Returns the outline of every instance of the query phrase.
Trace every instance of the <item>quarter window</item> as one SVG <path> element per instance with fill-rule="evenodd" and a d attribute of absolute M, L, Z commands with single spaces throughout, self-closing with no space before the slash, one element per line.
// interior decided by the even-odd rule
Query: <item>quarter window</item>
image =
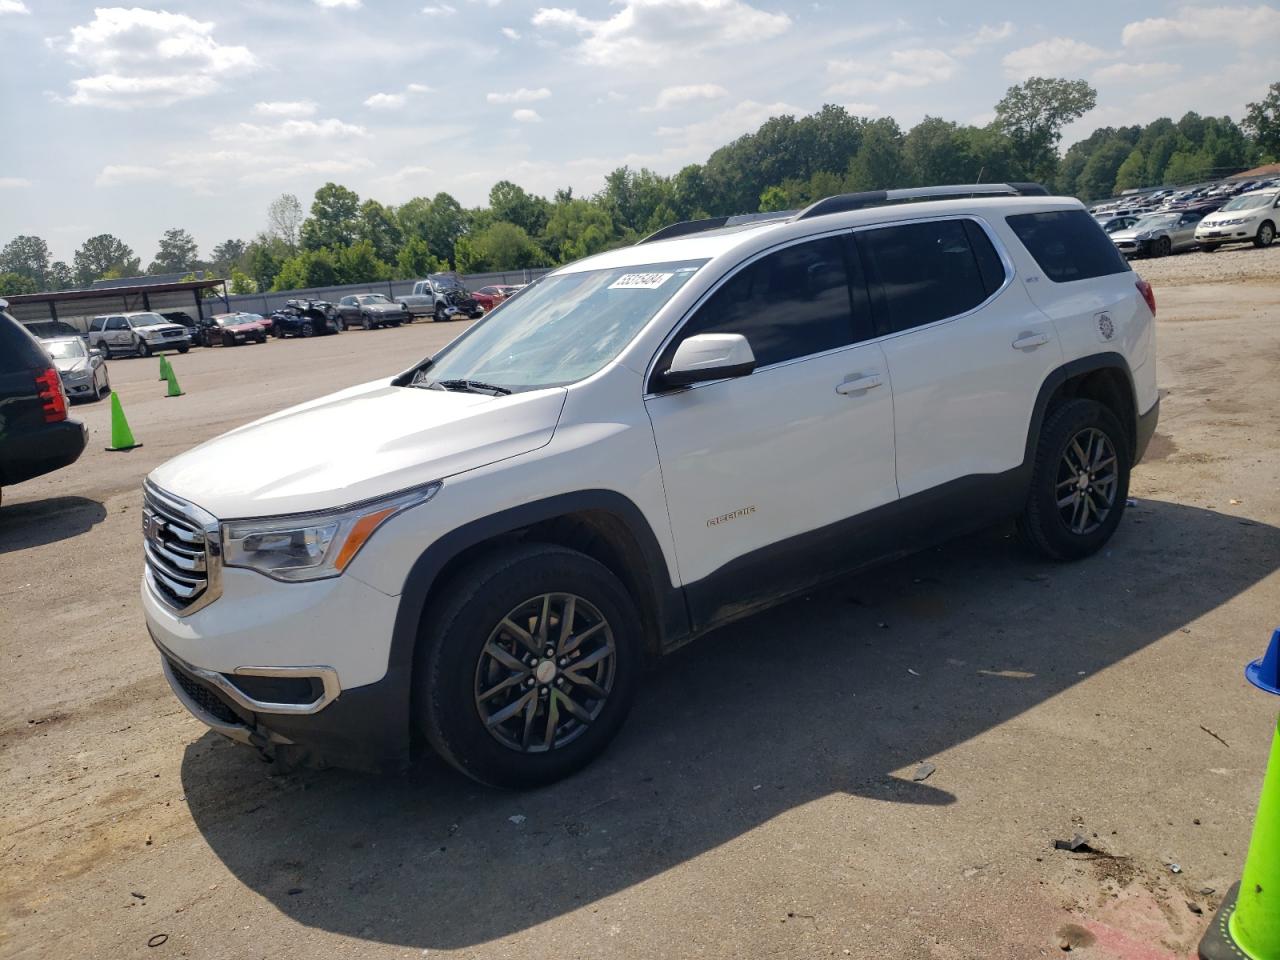
<path fill-rule="evenodd" d="M 790 246 L 754 261 L 724 283 L 685 325 L 679 339 L 702 333 L 737 333 L 746 337 L 760 367 L 848 345 L 857 339 L 851 308 L 845 237 L 830 237 Z M 676 347 L 674 342 L 659 369 L 664 369 Z"/>
<path fill-rule="evenodd" d="M 1092 217 L 1083 210 L 1059 210 L 1008 216 L 1006 220 L 1049 279 L 1054 282 L 1067 282 L 1127 272 L 1131 269 L 1124 257 Z"/>
<path fill-rule="evenodd" d="M 959 219 L 900 224 L 856 233 L 858 245 L 866 261 L 874 301 L 883 326 L 891 333 L 931 323 L 967 312 L 980 304 L 1003 283 L 1003 264 L 980 229 Z M 986 247 L 980 254 L 971 243 L 967 226 L 982 236 Z M 979 264 L 986 260 L 986 270 Z"/>

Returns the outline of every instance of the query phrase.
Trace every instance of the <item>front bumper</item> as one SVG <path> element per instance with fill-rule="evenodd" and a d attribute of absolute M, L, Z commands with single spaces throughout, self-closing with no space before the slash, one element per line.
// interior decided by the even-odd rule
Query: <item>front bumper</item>
<path fill-rule="evenodd" d="M 165 337 L 145 338 L 145 343 L 152 352 L 161 350 L 185 348 L 189 347 L 192 341 L 190 335 L 185 333 L 179 336 Z"/>
<path fill-rule="evenodd" d="M 1197 230 L 1195 234 L 1195 241 L 1199 244 L 1212 244 L 1249 241 L 1256 235 L 1256 228 L 1250 229 L 1249 225 L 1233 225 L 1224 227 Z"/>
<path fill-rule="evenodd" d="M 93 378 L 91 375 L 79 379 L 61 378 L 64 390 L 69 399 L 94 396 Z"/>
<path fill-rule="evenodd" d="M 1151 246 L 1151 240 L 1119 240 L 1114 242 L 1118 250 L 1126 257 L 1142 256 L 1146 256 L 1150 254 Z"/>

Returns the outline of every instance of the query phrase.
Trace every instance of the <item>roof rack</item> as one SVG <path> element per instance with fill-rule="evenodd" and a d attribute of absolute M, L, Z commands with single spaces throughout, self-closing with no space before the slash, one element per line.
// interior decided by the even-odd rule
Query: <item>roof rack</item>
<path fill-rule="evenodd" d="M 1047 196 L 1048 192 L 1045 187 L 1037 183 L 1020 182 L 1016 183 L 1004 183 L 952 185 L 872 191 L 837 195 L 817 201 L 796 214 L 793 219 L 798 221 L 825 215 L 913 200 L 939 199 L 1007 195 L 1030 196 Z"/>
<path fill-rule="evenodd" d="M 961 198 L 979 196 L 1048 196 L 1048 190 L 1041 184 L 1030 182 L 951 185 L 872 191 L 844 194 L 824 198 L 799 211 L 794 210 L 709 218 L 675 223 L 662 228 L 637 242 L 641 244 L 691 235 L 717 229 L 751 223 L 806 220 L 814 217 L 914 200 Z"/>

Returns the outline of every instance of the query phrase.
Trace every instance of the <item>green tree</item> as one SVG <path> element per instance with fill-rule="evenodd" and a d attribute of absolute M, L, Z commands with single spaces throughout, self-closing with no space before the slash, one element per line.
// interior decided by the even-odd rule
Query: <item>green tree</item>
<path fill-rule="evenodd" d="M 440 192 L 434 198 L 416 197 L 402 205 L 396 212 L 404 236 L 422 238 L 428 245 L 431 254 L 440 260 L 455 266 L 455 244 L 469 226 L 467 214 L 458 201 L 448 193 Z"/>
<path fill-rule="evenodd" d="M 233 265 L 229 272 L 229 293 L 234 294 L 249 294 L 256 293 L 259 288 L 253 278 Z"/>
<path fill-rule="evenodd" d="M 1247 105 L 1242 127 L 1256 142 L 1262 154 L 1262 159 L 1272 161 L 1280 160 L 1280 81 L 1270 84 L 1267 95 L 1257 102 L 1251 102 Z"/>
<path fill-rule="evenodd" d="M 608 214 L 597 205 L 583 199 L 570 199 L 552 206 L 543 239 L 543 246 L 554 260 L 563 264 L 607 249 L 614 241 L 614 226 Z"/>
<path fill-rule="evenodd" d="M 329 249 L 303 250 L 283 262 L 272 286 L 271 290 L 291 290 L 331 286 L 339 282 L 339 270 L 335 257 Z"/>
<path fill-rule="evenodd" d="M 198 257 L 198 248 L 194 239 L 188 231 L 180 228 L 172 228 L 165 231 L 159 243 L 159 248 L 155 258 L 148 268 L 148 273 L 152 275 L 183 272 L 192 269 Z"/>
<path fill-rule="evenodd" d="M 140 260 L 126 244 L 111 234 L 101 234 L 87 239 L 75 253 L 73 260 L 76 280 L 86 287 L 95 280 L 106 277 L 110 273 L 113 277 L 136 276 L 140 270 Z"/>
<path fill-rule="evenodd" d="M 296 252 L 300 239 L 300 229 L 304 219 L 303 208 L 296 195 L 285 193 L 273 201 L 268 207 L 268 233 L 282 242 L 288 249 L 290 253 Z"/>
<path fill-rule="evenodd" d="M 279 238 L 267 233 L 261 233 L 247 245 L 244 257 L 247 272 L 253 280 L 258 290 L 269 290 L 274 288 L 274 283 L 281 269 L 283 263 L 290 255 L 287 245 Z"/>
<path fill-rule="evenodd" d="M 395 260 L 403 239 L 401 227 L 393 209 L 369 198 L 360 206 L 356 233 L 357 239 L 368 242 L 372 247 L 378 259 L 389 263 Z"/>
<path fill-rule="evenodd" d="M 45 290 L 54 291 L 59 291 L 71 288 L 75 282 L 75 277 L 70 267 L 63 261 L 54 261 L 49 268 L 44 287 Z"/>
<path fill-rule="evenodd" d="M 337 270 L 337 283 L 347 284 L 373 282 L 390 278 L 390 267 L 378 257 L 372 243 L 367 240 L 360 240 L 349 246 L 331 251 Z"/>
<path fill-rule="evenodd" d="M 1110 140 L 1092 154 L 1081 172 L 1076 185 L 1076 194 L 1085 200 L 1099 200 L 1112 196 L 1117 180 L 1119 171 L 1131 152 L 1130 146 L 1122 140 Z"/>
<path fill-rule="evenodd" d="M 520 227 L 532 237 L 542 233 L 548 217 L 548 202 L 543 198 L 529 194 L 524 189 L 509 181 L 501 180 L 492 187 L 489 194 L 490 209 L 497 219 L 507 221 Z"/>
<path fill-rule="evenodd" d="M 445 268 L 445 264 L 431 253 L 427 242 L 420 237 L 411 237 L 401 248 L 396 259 L 396 276 L 402 279 L 420 279 L 431 273 L 440 272 Z"/>
<path fill-rule="evenodd" d="M 864 130 L 861 146 L 850 164 L 846 184 L 847 189 L 854 191 L 885 189 L 901 186 L 904 182 L 903 137 L 897 123 L 891 118 L 880 118 L 867 125 Z"/>
<path fill-rule="evenodd" d="M 1147 158 L 1140 147 L 1135 147 L 1129 153 L 1118 169 L 1116 175 L 1113 192 L 1119 194 L 1126 190 L 1139 188 L 1155 184 L 1147 179 Z"/>
<path fill-rule="evenodd" d="M 927 116 L 907 133 L 902 142 L 902 155 L 910 182 L 916 185 L 935 185 L 973 182 L 978 172 L 967 141 L 957 124 L 938 117 Z"/>
<path fill-rule="evenodd" d="M 240 266 L 248 245 L 243 240 L 235 239 L 228 239 L 216 245 L 212 250 L 210 267 L 217 276 L 228 277 L 232 268 Z"/>
<path fill-rule="evenodd" d="M 1186 150 L 1178 150 L 1170 159 L 1164 174 L 1164 181 L 1173 185 L 1185 184 L 1206 179 L 1210 176 L 1211 161 L 1209 157 L 1200 151 Z"/>
<path fill-rule="evenodd" d="M 39 292 L 39 285 L 31 278 L 13 271 L 0 272 L 0 297 L 27 294 Z"/>
<path fill-rule="evenodd" d="M 347 246 L 356 240 L 360 202 L 357 193 L 330 181 L 316 191 L 310 211 L 310 216 L 302 223 L 300 233 L 302 247 L 307 250 Z"/>
<path fill-rule="evenodd" d="M 1058 160 L 1057 149 L 1065 126 L 1096 106 L 1096 91 L 1086 81 L 1032 77 L 1019 85 L 1010 87 L 996 107 L 995 125 L 1009 138 L 1014 161 L 1022 179 L 1053 182 Z"/>
<path fill-rule="evenodd" d="M 480 231 L 463 236 L 457 243 L 457 269 L 465 273 L 475 273 L 549 266 L 550 262 L 546 255 L 521 227 L 505 221 L 497 221 Z"/>
<path fill-rule="evenodd" d="M 50 268 L 51 253 L 46 242 L 37 236 L 27 235 L 20 235 L 7 243 L 0 251 L 0 274 L 12 273 L 32 281 L 38 290 L 46 288 L 47 278 Z"/>

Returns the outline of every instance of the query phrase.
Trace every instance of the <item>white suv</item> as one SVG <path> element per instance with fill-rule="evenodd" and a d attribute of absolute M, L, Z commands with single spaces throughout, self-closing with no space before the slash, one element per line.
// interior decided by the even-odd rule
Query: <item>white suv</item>
<path fill-rule="evenodd" d="M 1274 188 L 1241 194 L 1229 201 L 1216 211 L 1205 216 L 1196 227 L 1195 240 L 1200 249 L 1211 252 L 1226 243 L 1252 242 L 1257 247 L 1268 247 L 1274 242 L 1280 223 L 1280 191 Z"/>
<path fill-rule="evenodd" d="M 529 787 L 569 774 L 600 752 L 625 719 L 643 662 L 714 628 L 869 564 L 1011 517 L 1039 552 L 1064 561 L 1094 553 L 1111 537 L 1125 509 L 1130 467 L 1141 457 L 1158 420 L 1153 296 L 1080 203 L 1029 185 L 984 185 L 831 197 L 799 212 L 674 224 L 641 242 L 558 268 L 413 369 L 278 413 L 211 441 L 157 468 L 145 482 L 143 610 L 169 682 L 185 707 L 216 731 L 280 757 L 370 768 L 400 767 L 425 743 L 467 774 L 489 784 Z"/>
<path fill-rule="evenodd" d="M 90 347 L 98 349 L 108 358 L 114 355 L 150 356 L 154 352 L 165 350 L 176 350 L 181 353 L 187 353 L 191 346 L 191 336 L 187 328 L 167 320 L 158 313 L 144 311 L 95 316 L 91 322 L 87 338 Z"/>

